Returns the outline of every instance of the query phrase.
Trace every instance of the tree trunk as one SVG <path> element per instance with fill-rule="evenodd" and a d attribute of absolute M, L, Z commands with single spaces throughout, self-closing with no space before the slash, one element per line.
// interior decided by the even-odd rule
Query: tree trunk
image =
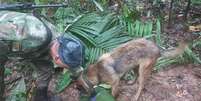
<path fill-rule="evenodd" d="M 188 2 L 184 15 L 184 21 L 188 20 L 187 19 L 188 13 L 190 9 L 191 1 L 192 0 L 188 0 Z"/>
<path fill-rule="evenodd" d="M 168 23 L 168 27 L 170 27 L 172 23 L 172 10 L 173 4 L 173 0 L 171 0 L 169 12 L 169 16 Z"/>

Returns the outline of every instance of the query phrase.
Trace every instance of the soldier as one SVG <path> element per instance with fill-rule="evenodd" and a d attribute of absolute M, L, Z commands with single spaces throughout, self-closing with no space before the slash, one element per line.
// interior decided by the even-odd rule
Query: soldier
<path fill-rule="evenodd" d="M 41 18 L 37 17 L 32 14 L 27 14 L 18 12 L 8 11 L 0 11 L 0 67 L 0 97 L 1 101 L 5 100 L 4 95 L 4 72 L 5 68 L 4 66 L 9 59 L 13 59 L 24 60 L 29 61 L 33 63 L 37 69 L 39 74 L 36 81 L 36 92 L 33 98 L 34 101 L 48 101 L 47 93 L 48 83 L 49 83 L 54 65 L 54 63 L 59 67 L 69 68 L 72 69 L 80 66 L 83 62 L 84 49 L 83 45 L 81 41 L 75 38 L 63 35 L 60 34 L 52 24 L 45 20 Z"/>

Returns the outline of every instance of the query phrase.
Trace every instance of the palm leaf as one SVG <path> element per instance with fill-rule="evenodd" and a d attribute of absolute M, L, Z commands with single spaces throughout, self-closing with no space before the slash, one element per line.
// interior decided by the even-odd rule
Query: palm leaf
<path fill-rule="evenodd" d="M 92 46 L 96 46 L 96 43 L 93 37 L 98 35 L 98 34 L 97 30 L 92 27 L 91 26 L 98 22 L 100 18 L 101 17 L 99 17 L 95 14 L 91 13 L 93 14 L 90 14 L 82 15 L 76 18 L 73 22 L 74 23 L 69 24 L 65 29 L 65 33 L 66 32 L 70 33 L 69 32 L 75 36 L 76 36 L 82 40 L 86 45 Z"/>
<path fill-rule="evenodd" d="M 156 32 L 157 36 L 156 37 L 156 41 L 158 45 L 161 45 L 161 35 L 160 37 L 161 31 L 161 24 L 159 19 L 157 19 L 156 26 Z"/>
<path fill-rule="evenodd" d="M 123 30 L 123 27 L 119 25 L 118 25 L 114 27 L 109 29 L 102 33 L 100 33 L 100 35 L 94 39 L 99 43 L 102 43 L 109 40 L 114 37 Z"/>
<path fill-rule="evenodd" d="M 68 32 L 70 32 L 74 35 L 81 39 L 86 45 L 95 46 L 96 46 L 96 43 L 94 39 L 92 38 L 94 37 L 92 37 L 87 33 L 81 30 L 74 28 L 76 29 L 72 28 L 68 30 L 70 31 Z"/>
<path fill-rule="evenodd" d="M 139 31 L 139 37 L 143 37 L 143 33 L 145 28 L 145 23 L 141 23 Z"/>
<path fill-rule="evenodd" d="M 86 52 L 87 50 L 86 54 L 88 58 L 88 62 L 89 61 L 88 63 L 92 63 L 96 62 L 94 61 L 97 60 L 100 55 L 106 52 L 107 51 L 102 48 L 99 48 L 93 47 L 91 48 L 87 48 Z"/>
<path fill-rule="evenodd" d="M 113 38 L 112 39 L 101 44 L 100 43 L 100 47 L 104 48 L 105 49 L 110 50 L 115 47 L 116 47 L 120 44 L 124 43 L 132 39 L 131 37 L 127 36 L 122 36 Z"/>
<path fill-rule="evenodd" d="M 137 20 L 135 22 L 135 36 L 139 36 L 139 33 L 141 22 Z"/>
<path fill-rule="evenodd" d="M 148 23 L 148 29 L 147 27 L 148 31 L 147 29 L 147 35 L 151 35 L 152 33 L 153 27 L 153 23 L 154 22 L 150 21 Z"/>

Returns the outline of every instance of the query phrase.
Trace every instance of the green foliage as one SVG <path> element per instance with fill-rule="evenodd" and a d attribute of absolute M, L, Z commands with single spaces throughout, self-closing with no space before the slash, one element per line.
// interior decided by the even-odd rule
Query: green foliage
<path fill-rule="evenodd" d="M 95 29 L 92 27 L 95 22 L 96 24 L 98 20 L 99 22 L 99 17 L 95 14 L 91 13 L 93 14 L 89 13 L 91 14 L 87 14 L 81 15 L 74 19 L 73 23 L 72 23 L 66 26 L 68 27 L 65 28 L 65 32 L 69 33 L 70 34 L 74 35 L 81 39 L 87 46 L 95 46 L 95 43 L 96 45 L 94 38 L 93 40 L 93 36 L 97 35 L 96 29 Z"/>
<path fill-rule="evenodd" d="M 90 101 L 90 97 L 85 95 L 86 96 L 80 96 L 80 101 Z"/>
<path fill-rule="evenodd" d="M 58 29 L 62 32 L 64 32 L 65 29 L 64 29 L 66 25 L 73 23 L 73 21 L 78 15 L 79 17 L 80 12 L 76 9 L 72 7 L 69 7 L 65 8 L 58 8 L 54 14 L 53 19 L 55 20 L 55 24 L 56 24 Z"/>
<path fill-rule="evenodd" d="M 108 90 L 102 87 L 99 87 L 99 86 L 95 88 L 96 94 L 95 98 L 96 100 L 97 101 L 115 101 L 114 97 L 111 95 L 110 89 Z"/>
<path fill-rule="evenodd" d="M 141 37 L 150 36 L 152 34 L 153 26 L 153 22 L 151 21 L 141 22 L 143 21 L 136 20 L 135 23 L 128 22 L 127 26 L 128 34 L 133 37 Z"/>
<path fill-rule="evenodd" d="M 192 4 L 195 4 L 200 5 L 201 4 L 201 0 L 191 0 Z"/>
<path fill-rule="evenodd" d="M 192 45 L 188 46 L 190 47 L 186 49 L 188 50 L 185 51 L 184 57 L 185 57 L 189 60 L 183 62 L 189 63 L 187 61 L 191 62 L 192 63 L 196 63 L 201 64 L 201 58 L 198 56 L 201 54 L 198 53 L 197 55 L 194 50 L 193 52 L 193 49 L 198 48 L 198 50 L 201 46 L 201 39 L 196 39 L 198 40 L 194 40 L 192 43 Z"/>
<path fill-rule="evenodd" d="M 89 62 L 90 63 L 94 63 L 96 59 L 98 59 L 99 56 L 106 52 L 107 51 L 101 48 L 97 48 L 93 47 L 95 48 L 87 48 L 86 51 L 86 57 Z"/>
<path fill-rule="evenodd" d="M 10 68 L 5 68 L 4 75 L 7 76 L 12 74 L 12 72 Z"/>
<path fill-rule="evenodd" d="M 56 84 L 56 92 L 58 93 L 62 91 L 70 84 L 72 80 L 70 76 L 72 74 L 68 71 L 64 71 L 60 76 L 59 74 L 59 78 Z"/>
<path fill-rule="evenodd" d="M 107 89 L 108 87 L 108 85 L 102 84 L 102 85 L 95 87 L 95 95 L 91 97 L 85 95 L 80 97 L 80 101 L 115 101 L 115 100 L 111 93 L 111 89 Z M 109 88 L 111 88 L 110 86 Z M 104 88 L 105 87 L 107 88 Z"/>
<path fill-rule="evenodd" d="M 173 59 L 171 59 L 159 58 L 155 66 L 154 70 L 161 70 L 159 69 L 166 67 L 164 66 L 168 66 L 172 64 L 178 64 L 176 63 L 180 62 L 181 56 L 178 57 Z"/>
<path fill-rule="evenodd" d="M 141 37 L 150 38 L 154 39 L 151 37 L 154 37 L 156 41 L 156 42 L 160 47 L 161 45 L 161 23 L 159 19 L 156 19 L 156 22 L 149 20 L 148 20 L 144 22 L 137 20 L 133 23 L 128 21 L 129 22 L 126 22 L 127 31 L 128 35 L 134 38 L 139 38 Z"/>
<path fill-rule="evenodd" d="M 122 11 L 122 15 L 123 19 L 127 22 L 133 22 L 140 18 L 140 12 L 139 11 L 135 9 L 130 9 L 126 4 L 124 5 L 123 6 Z"/>
<path fill-rule="evenodd" d="M 10 95 L 6 98 L 6 101 L 26 101 L 26 86 L 24 80 L 24 78 L 22 78 L 17 84 L 15 87 L 16 88 L 12 88 L 14 89 L 12 90 Z"/>
<path fill-rule="evenodd" d="M 111 89 L 111 85 L 105 84 L 99 84 L 98 87 L 102 87 L 106 89 Z"/>
<path fill-rule="evenodd" d="M 156 24 L 156 35 L 157 33 L 156 37 L 156 41 L 158 45 L 161 45 L 161 23 L 159 19 L 157 19 Z"/>
<path fill-rule="evenodd" d="M 185 51 L 184 55 L 183 53 L 183 58 L 181 59 L 182 61 L 180 62 L 187 63 L 197 63 L 201 64 L 201 61 L 197 55 L 198 54 L 196 54 L 191 50 L 193 49 L 187 48 Z"/>
<path fill-rule="evenodd" d="M 136 38 L 137 37 L 144 37 L 148 38 L 154 36 L 156 36 L 156 41 L 160 46 L 161 44 L 161 40 L 160 36 L 161 32 L 161 23 L 159 19 L 156 19 L 156 21 L 150 19 L 142 21 L 143 20 L 138 20 L 140 16 L 140 12 L 139 12 L 136 10 L 130 10 L 127 5 L 125 5 L 123 6 L 122 21 L 124 26 L 125 24 L 127 32 L 129 36 Z M 148 18 L 149 17 L 151 13 L 150 14 L 150 10 L 147 14 Z M 154 33 L 155 32 L 157 33 Z M 157 35 L 154 35 L 155 34 Z"/>
<path fill-rule="evenodd" d="M 95 88 L 96 94 L 94 97 L 82 96 L 81 95 L 80 101 L 115 101 L 115 99 L 111 94 L 110 90 L 108 90 L 104 88 L 100 87 L 97 87 Z"/>

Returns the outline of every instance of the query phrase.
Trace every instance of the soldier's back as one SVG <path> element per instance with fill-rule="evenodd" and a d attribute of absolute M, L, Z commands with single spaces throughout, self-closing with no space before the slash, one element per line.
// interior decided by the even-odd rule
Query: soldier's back
<path fill-rule="evenodd" d="M 11 54 L 10 56 L 14 55 L 13 56 L 21 54 L 28 54 L 33 52 L 38 51 L 38 48 L 47 48 L 47 47 L 55 35 L 59 33 L 58 31 L 54 31 L 57 29 L 54 26 L 46 21 L 43 22 L 41 19 L 39 19 L 31 14 L 22 13 L 18 12 L 8 11 L 0 11 L 0 41 L 1 41 L 7 44 L 9 48 L 9 52 L 7 53 Z"/>

